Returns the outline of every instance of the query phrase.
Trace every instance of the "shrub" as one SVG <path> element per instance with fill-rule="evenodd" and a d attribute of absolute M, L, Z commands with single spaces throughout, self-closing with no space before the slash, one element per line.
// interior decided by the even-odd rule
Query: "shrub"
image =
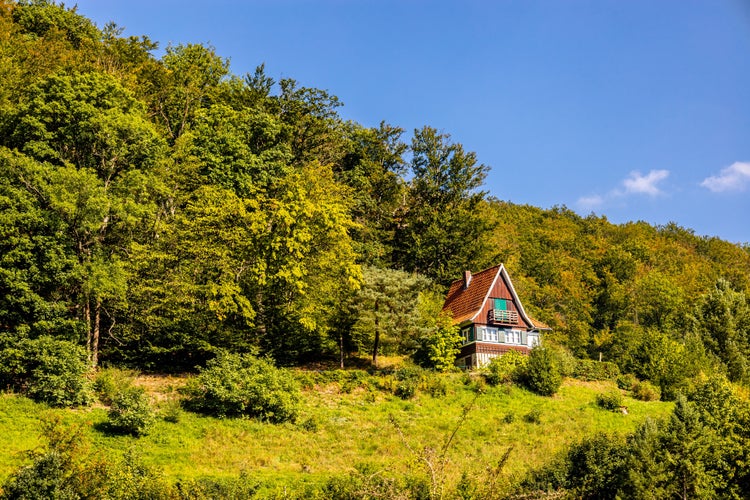
<path fill-rule="evenodd" d="M 530 352 L 528 362 L 523 375 L 524 384 L 531 390 L 541 395 L 550 396 L 556 393 L 562 383 L 562 376 L 560 372 L 558 361 L 552 351 L 541 346 L 537 346 Z"/>
<path fill-rule="evenodd" d="M 498 357 L 492 358 L 490 362 L 486 367 L 484 373 L 484 377 L 488 384 L 495 386 L 500 384 L 509 383 L 518 379 L 528 363 L 528 357 L 514 350 L 512 350 Z"/>
<path fill-rule="evenodd" d="M 394 376 L 396 383 L 394 394 L 402 399 L 412 399 L 416 394 L 423 375 L 423 370 L 417 366 L 407 365 L 398 369 L 394 372 Z"/>
<path fill-rule="evenodd" d="M 541 469 L 533 472 L 521 482 L 521 488 L 526 491 L 534 491 L 539 493 L 533 498 L 542 498 L 546 496 L 543 492 L 565 492 L 564 498 L 594 499 L 599 498 L 619 498 L 623 482 L 627 476 L 627 451 L 620 437 L 603 434 L 596 434 L 593 436 L 584 438 L 581 442 L 572 444 L 561 456 L 553 460 Z M 653 494 L 647 497 L 659 497 Z"/>
<path fill-rule="evenodd" d="M 645 401 L 654 401 L 660 399 L 661 395 L 660 389 L 647 381 L 642 381 L 640 382 L 636 382 L 632 388 L 633 397 L 640 400 Z"/>
<path fill-rule="evenodd" d="M 44 447 L 28 452 L 31 464 L 20 468 L 10 475 L 2 485 L 0 499 L 57 499 L 106 498 L 105 492 L 107 475 L 106 465 L 89 453 L 90 444 L 83 425 L 75 426 L 64 425 L 61 414 L 50 414 L 42 417 L 41 421 L 42 441 L 46 442 Z"/>
<path fill-rule="evenodd" d="M 617 377 L 616 382 L 619 389 L 631 391 L 638 382 L 637 378 L 633 374 L 629 373 L 630 374 L 624 374 Z"/>
<path fill-rule="evenodd" d="M 155 420 L 155 416 L 149 402 L 148 397 L 143 389 L 138 387 L 132 387 L 118 393 L 115 397 L 113 401 L 108 415 L 110 428 L 118 432 L 139 436 L 147 434 Z"/>
<path fill-rule="evenodd" d="M 71 342 L 57 339 L 47 336 L 43 336 L 35 339 L 22 339 L 12 347 L 7 347 L 0 352 L 0 384 L 19 391 L 32 399 L 55 406 L 74 406 L 88 404 L 91 400 L 91 385 L 86 375 L 90 369 L 86 352 L 83 348 Z"/>
<path fill-rule="evenodd" d="M 354 466 L 355 470 L 345 476 L 333 476 L 321 487 L 320 497 L 332 500 L 346 500 L 370 498 L 409 498 L 420 499 L 431 498 L 429 485 L 424 478 L 411 475 L 396 475 L 384 473 L 373 465 L 359 463 Z"/>
<path fill-rule="evenodd" d="M 237 477 L 225 477 L 219 478 L 205 477 L 180 480 L 177 485 L 179 493 L 179 498 L 184 499 L 242 499 L 257 498 L 256 495 L 261 485 L 247 477 L 247 473 L 243 472 Z"/>
<path fill-rule="evenodd" d="M 445 377 L 440 374 L 436 373 L 432 373 L 427 376 L 425 383 L 425 389 L 432 397 L 437 398 L 445 396 L 448 392 L 449 387 L 447 381 L 446 383 Z"/>
<path fill-rule="evenodd" d="M 596 398 L 597 405 L 603 408 L 608 410 L 615 411 L 619 409 L 623 404 L 623 398 L 622 393 L 618 390 L 614 390 L 607 392 L 598 394 Z"/>
<path fill-rule="evenodd" d="M 162 409 L 161 414 L 164 421 L 171 423 L 177 423 L 181 420 L 183 411 L 180 404 L 179 400 L 169 400 Z"/>
<path fill-rule="evenodd" d="M 619 367 L 615 364 L 611 362 L 591 360 L 592 359 L 579 359 L 577 361 L 575 370 L 573 376 L 578 379 L 586 381 L 603 380 L 614 380 L 620 373 Z"/>
<path fill-rule="evenodd" d="M 528 423 L 540 424 L 541 420 L 542 411 L 539 407 L 531 409 L 528 413 L 523 416 L 523 420 Z"/>
<path fill-rule="evenodd" d="M 114 400 L 119 393 L 132 387 L 136 375 L 135 371 L 123 370 L 116 368 L 105 368 L 98 372 L 93 383 L 93 388 L 100 402 L 107 405 L 111 405 Z"/>
<path fill-rule="evenodd" d="M 563 377 L 570 377 L 574 375 L 579 360 L 573 354 L 570 350 L 562 346 L 555 344 L 545 344 L 545 348 L 551 351 L 558 362 L 560 372 Z"/>
<path fill-rule="evenodd" d="M 219 416 L 250 416 L 266 421 L 277 423 L 294 420 L 297 414 L 299 405 L 299 387 L 290 373 L 285 370 L 277 368 L 268 360 L 260 359 L 248 354 L 238 354 L 221 352 L 217 357 L 209 361 L 204 368 L 199 369 L 199 375 L 189 381 L 184 390 L 187 396 L 186 406 L 194 411 Z"/>

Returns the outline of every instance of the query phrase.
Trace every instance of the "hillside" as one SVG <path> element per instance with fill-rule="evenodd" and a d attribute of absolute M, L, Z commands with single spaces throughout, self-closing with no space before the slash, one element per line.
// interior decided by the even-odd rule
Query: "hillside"
<path fill-rule="evenodd" d="M 457 427 L 457 434 L 448 447 L 446 473 L 448 488 L 452 490 L 464 472 L 478 481 L 488 481 L 487 468 L 495 467 L 506 452 L 511 453 L 497 480 L 505 487 L 582 437 L 600 432 L 619 435 L 631 432 L 647 417 L 658 419 L 667 416 L 673 407 L 671 403 L 638 401 L 627 397 L 628 414 L 604 410 L 596 405 L 596 395 L 612 389 L 612 382 L 582 382 L 569 378 L 554 398 L 542 397 L 513 386 L 491 387 L 482 385 L 483 394 L 477 394 L 476 378 L 470 381 L 463 375 L 435 375 L 423 382 L 423 388 L 413 400 L 401 400 L 384 388 L 393 382 L 386 376 L 372 376 L 362 372 L 299 372 L 295 376 L 309 386 L 303 392 L 301 415 L 296 424 L 275 425 L 246 419 L 219 419 L 182 412 L 176 424 L 159 419 L 150 434 L 140 438 L 108 434 L 101 429 L 107 412 L 100 406 L 74 410 L 52 409 L 18 396 L 4 395 L 0 407 L 2 461 L 0 465 L 0 482 L 25 461 L 22 452 L 40 446 L 40 421 L 59 415 L 67 425 L 83 425 L 83 434 L 92 444 L 91 452 L 114 460 L 133 449 L 145 465 L 158 468 L 169 482 L 207 478 L 237 478 L 244 472 L 250 480 L 260 482 L 265 493 L 282 489 L 300 494 L 306 484 L 318 488 L 332 477 L 346 477 L 362 465 L 384 476 L 424 478 L 426 473 L 417 456 L 426 446 L 439 450 Z M 154 405 L 164 413 L 178 394 L 175 390 L 184 384 L 184 378 L 140 376 L 135 383 L 147 388 Z M 469 407 L 465 421 L 460 416 Z"/>
<path fill-rule="evenodd" d="M 483 189 L 490 168 L 446 133 L 428 125 L 411 131 L 385 122 L 370 128 L 340 117 L 341 101 L 331 92 L 267 74 L 263 64 L 246 76 L 231 74 L 228 60 L 206 44 L 174 44 L 155 56 L 157 45 L 146 36 L 126 38 L 114 23 L 100 28 L 72 9 L 50 0 L 0 0 L 0 390 L 0 479 L 9 499 L 43 487 L 59 495 L 172 498 L 317 495 L 323 498 L 439 498 L 462 491 L 463 498 L 534 494 L 597 498 L 636 491 L 643 496 L 748 497 L 750 450 L 750 247 L 700 235 L 673 223 L 656 227 L 639 221 L 615 225 L 602 216 L 582 216 L 565 207 L 541 208 L 499 200 Z M 553 328 L 527 356 L 496 358 L 504 373 L 497 388 L 486 384 L 494 372 L 456 373 L 453 364 L 462 341 L 450 315 L 441 310 L 448 285 L 466 270 L 476 272 L 504 263 L 528 314 Z M 601 409 L 620 406 L 624 396 L 628 415 Z M 388 357 L 400 359 L 399 368 L 385 366 Z M 219 377 L 200 379 L 218 366 Z M 535 378 L 551 382 L 541 392 Z"/>

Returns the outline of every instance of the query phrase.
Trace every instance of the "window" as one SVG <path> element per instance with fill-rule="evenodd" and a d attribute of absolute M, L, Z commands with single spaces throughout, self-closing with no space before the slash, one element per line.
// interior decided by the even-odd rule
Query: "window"
<path fill-rule="evenodd" d="M 521 332 L 518 330 L 505 330 L 505 342 L 513 344 L 521 344 Z"/>
<path fill-rule="evenodd" d="M 472 328 L 473 327 L 467 327 L 462 330 L 462 336 L 464 340 L 464 343 L 467 343 L 473 341 Z"/>
<path fill-rule="evenodd" d="M 477 340 L 481 340 L 491 342 L 498 342 L 498 333 L 499 333 L 497 328 L 489 327 L 481 327 L 480 334 Z"/>
<path fill-rule="evenodd" d="M 499 310 L 504 310 L 502 311 L 508 310 L 507 305 L 507 299 L 498 298 L 494 298 L 494 309 Z"/>

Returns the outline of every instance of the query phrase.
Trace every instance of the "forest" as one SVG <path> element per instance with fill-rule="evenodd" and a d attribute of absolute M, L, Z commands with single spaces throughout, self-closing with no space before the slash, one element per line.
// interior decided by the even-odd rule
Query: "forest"
<path fill-rule="evenodd" d="M 267 74 L 261 61 L 253 74 L 232 75 L 228 61 L 207 45 L 170 45 L 157 57 L 158 45 L 146 36 L 125 36 L 115 23 L 100 28 L 67 6 L 47 0 L 0 0 L 0 385 L 63 406 L 84 403 L 69 391 L 58 397 L 34 388 L 33 381 L 109 367 L 156 373 L 194 373 L 231 354 L 256 356 L 280 367 L 377 365 L 379 356 L 405 356 L 427 369 L 451 371 L 457 333 L 440 311 L 446 288 L 466 270 L 478 271 L 504 262 L 529 313 L 553 328 L 543 341 L 562 358 L 604 361 L 653 385 L 696 425 L 705 416 L 683 397 L 715 403 L 697 381 L 719 376 L 745 391 L 750 385 L 750 247 L 700 235 L 675 223 L 655 227 L 642 221 L 616 225 L 599 215 L 582 216 L 565 207 L 539 208 L 500 199 L 483 189 L 489 167 L 445 132 L 426 125 L 410 132 L 388 122 L 372 128 L 341 118 L 342 102 L 331 92 Z M 527 479 L 534 488 L 566 488 L 558 472 Z M 667 434 L 653 427 L 633 436 L 651 445 L 678 432 L 670 426 Z M 58 358 L 60 373 L 41 373 L 46 357 Z M 617 467 L 634 458 L 612 451 Z M 750 490 L 746 483 L 726 495 Z"/>

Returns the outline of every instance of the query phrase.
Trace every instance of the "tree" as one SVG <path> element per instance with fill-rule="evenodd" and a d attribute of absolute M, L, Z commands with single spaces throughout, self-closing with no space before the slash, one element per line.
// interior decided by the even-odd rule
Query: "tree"
<path fill-rule="evenodd" d="M 428 281 L 422 277 L 401 271 L 371 267 L 365 267 L 363 271 L 363 280 L 362 285 L 356 297 L 354 313 L 357 319 L 352 332 L 361 348 L 369 344 L 371 348 L 373 365 L 377 366 L 377 358 L 382 344 L 409 345 L 409 341 L 416 336 L 419 314 L 417 309 L 419 292 L 428 285 Z"/>
<path fill-rule="evenodd" d="M 150 187 L 152 180 L 149 172 L 162 152 L 163 144 L 150 123 L 145 119 L 143 106 L 111 76 L 97 73 L 51 76 L 29 90 L 29 100 L 21 106 L 12 120 L 13 126 L 8 143 L 34 159 L 49 163 L 31 164 L 19 176 L 20 181 L 36 198 L 36 202 L 61 221 L 66 238 L 67 251 L 75 255 L 76 261 L 70 291 L 77 299 L 79 316 L 86 325 L 86 340 L 92 365 L 97 365 L 102 312 L 114 320 L 105 307 L 106 302 L 115 303 L 124 299 L 127 282 L 119 254 L 125 250 L 153 209 Z"/>
<path fill-rule="evenodd" d="M 454 325 L 450 313 L 442 312 L 443 295 L 427 290 L 419 294 L 417 308 L 419 315 L 419 336 L 417 340 L 418 347 L 414 353 L 414 359 L 419 364 L 442 372 L 447 371 L 455 366 L 456 357 L 459 352 L 462 341 L 459 325 Z"/>
<path fill-rule="evenodd" d="M 545 396 L 550 396 L 555 394 L 562 383 L 562 376 L 560 371 L 559 362 L 556 358 L 553 351 L 539 345 L 531 350 L 523 378 L 525 384 L 533 391 Z"/>
<path fill-rule="evenodd" d="M 229 61 L 218 57 L 213 49 L 197 44 L 180 45 L 167 47 L 166 52 L 162 59 L 163 69 L 150 75 L 150 107 L 166 131 L 166 136 L 173 142 L 192 127 L 197 111 L 209 106 L 217 97 L 220 82 L 228 75 Z"/>
<path fill-rule="evenodd" d="M 395 226 L 395 216 L 401 203 L 405 185 L 403 178 L 405 167 L 403 157 L 407 146 L 401 141 L 402 129 L 382 122 L 378 128 L 364 128 L 355 124 L 347 123 L 347 135 L 352 149 L 344 157 L 340 170 L 335 173 L 339 180 L 352 188 L 353 205 L 351 216 L 357 224 L 353 233 L 360 260 L 365 264 L 387 267 L 392 263 L 393 242 Z"/>
<path fill-rule="evenodd" d="M 483 266 L 482 254 L 483 248 L 477 243 L 488 228 L 478 212 L 478 205 L 485 193 L 479 190 L 489 169 L 484 165 L 478 164 L 474 153 L 466 153 L 460 143 L 450 143 L 450 135 L 438 133 L 434 128 L 425 127 L 415 131 L 411 147 L 412 156 L 411 165 L 412 179 L 409 185 L 408 200 L 396 233 L 395 264 L 405 270 L 422 274 L 434 280 L 445 287 L 464 270 Z"/>
<path fill-rule="evenodd" d="M 727 367 L 730 380 L 747 382 L 750 378 L 750 304 L 745 294 L 734 290 L 726 280 L 719 279 L 712 290 L 703 296 L 696 306 L 693 325 L 694 330 L 701 335 L 703 342 L 709 351 L 717 355 Z"/>

